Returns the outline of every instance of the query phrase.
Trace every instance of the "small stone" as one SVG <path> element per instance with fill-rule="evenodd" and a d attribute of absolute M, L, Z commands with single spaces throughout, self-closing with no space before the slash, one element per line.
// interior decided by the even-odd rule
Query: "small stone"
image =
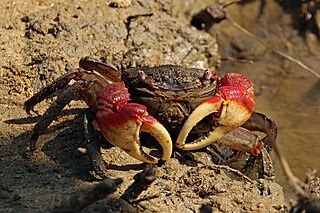
<path fill-rule="evenodd" d="M 131 6 L 132 2 L 131 0 L 114 0 L 110 2 L 109 6 L 111 7 L 122 8 L 126 8 Z"/>
<path fill-rule="evenodd" d="M 76 150 L 78 150 L 78 152 L 85 154 L 87 150 L 84 148 L 80 147 Z"/>

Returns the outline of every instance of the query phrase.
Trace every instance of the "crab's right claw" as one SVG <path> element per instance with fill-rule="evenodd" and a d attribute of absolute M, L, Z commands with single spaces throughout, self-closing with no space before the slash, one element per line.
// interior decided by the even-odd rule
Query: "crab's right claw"
<path fill-rule="evenodd" d="M 116 111 L 106 108 L 99 109 L 96 115 L 95 119 L 102 133 L 107 140 L 114 145 L 122 149 L 130 155 L 139 160 L 145 162 L 154 164 L 158 163 L 159 159 L 143 151 L 140 142 L 140 132 L 146 132 L 153 136 L 161 146 L 163 154 L 161 158 L 163 160 L 168 160 L 172 153 L 172 143 L 171 138 L 167 130 L 157 120 L 147 113 L 145 106 L 133 103 L 127 103 L 120 110 Z"/>
<path fill-rule="evenodd" d="M 184 124 L 183 128 L 181 130 L 176 142 L 176 146 L 181 149 L 186 150 L 193 150 L 202 148 L 209 145 L 215 141 L 221 138 L 226 134 L 231 131 L 225 126 L 221 126 L 217 127 L 205 137 L 201 137 L 198 139 L 190 143 L 186 143 L 187 136 L 191 131 L 194 126 L 198 123 L 205 117 L 211 114 L 221 112 L 224 108 L 224 101 L 219 95 L 215 95 L 204 102 L 197 107 L 192 113 L 189 117 Z"/>
<path fill-rule="evenodd" d="M 188 150 L 193 150 L 202 148 L 215 142 L 230 132 L 244 124 L 251 116 L 255 107 L 252 81 L 240 74 L 232 73 L 227 73 L 224 78 L 218 92 L 214 95 L 199 105 L 190 115 L 184 124 L 177 139 L 176 146 L 181 149 Z M 187 137 L 194 127 L 204 118 L 212 113 L 214 118 L 212 121 L 213 125 L 213 129 L 206 134 L 190 142 L 186 143 Z"/>

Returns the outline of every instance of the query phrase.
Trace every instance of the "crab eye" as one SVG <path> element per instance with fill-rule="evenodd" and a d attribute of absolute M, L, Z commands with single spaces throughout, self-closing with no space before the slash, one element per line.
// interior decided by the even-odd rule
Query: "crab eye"
<path fill-rule="evenodd" d="M 206 70 L 204 73 L 203 78 L 203 80 L 210 80 L 212 76 L 212 74 L 210 70 Z"/>
<path fill-rule="evenodd" d="M 144 71 L 140 70 L 138 72 L 138 76 L 140 80 L 145 80 L 146 79 L 146 75 Z"/>

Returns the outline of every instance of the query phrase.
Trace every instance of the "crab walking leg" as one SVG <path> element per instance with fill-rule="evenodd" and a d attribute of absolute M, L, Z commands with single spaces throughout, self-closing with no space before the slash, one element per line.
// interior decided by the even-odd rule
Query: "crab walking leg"
<path fill-rule="evenodd" d="M 162 148 L 163 154 L 162 159 L 167 161 L 170 157 L 172 152 L 172 143 L 171 138 L 167 130 L 155 119 L 147 113 L 145 106 L 138 104 L 132 103 L 128 103 L 123 106 L 119 111 L 115 112 L 107 108 L 100 109 L 96 114 L 95 119 L 102 133 L 107 140 L 114 145 L 122 149 L 130 155 L 141 161 L 154 164 L 158 163 L 158 159 L 144 152 L 142 149 L 140 141 L 140 132 L 146 132 L 150 134 L 158 141 Z"/>
<path fill-rule="evenodd" d="M 108 177 L 107 172 L 106 166 L 104 162 L 103 158 L 101 154 L 100 149 L 97 145 L 94 140 L 94 129 L 92 121 L 93 121 L 93 114 L 91 110 L 87 109 L 83 116 L 84 132 L 84 142 L 86 146 L 87 154 L 89 157 L 94 170 L 96 173 L 96 175 L 98 175 L 103 178 L 104 178 Z"/>
<path fill-rule="evenodd" d="M 30 150 L 35 152 L 36 148 L 36 144 L 40 135 L 42 135 L 46 130 L 49 126 L 56 118 L 61 112 L 66 105 L 67 105 L 73 100 L 79 99 L 80 97 L 77 92 L 81 88 L 80 84 L 77 83 L 72 85 L 67 89 L 60 94 L 50 107 L 46 111 L 43 116 L 41 116 L 34 127 L 32 131 L 32 134 L 30 140 Z M 74 95 L 69 95 L 71 94 L 76 94 Z"/>
<path fill-rule="evenodd" d="M 181 130 L 177 140 L 177 147 L 186 150 L 193 150 L 202 148 L 209 145 L 214 142 L 221 138 L 228 133 L 235 129 L 239 127 L 249 119 L 252 114 L 255 107 L 255 103 L 253 102 L 254 96 L 252 92 L 248 93 L 246 88 L 240 85 L 231 85 L 229 86 L 224 86 L 220 87 L 219 92 L 221 94 L 217 94 L 207 100 L 203 103 L 198 106 L 191 114 L 185 123 Z M 214 119 L 215 125 L 214 129 L 205 136 L 203 136 L 191 142 L 186 144 L 185 142 L 188 135 L 194 126 L 203 119 L 203 118 L 212 113 L 220 114 L 220 116 Z"/>
<path fill-rule="evenodd" d="M 62 88 L 66 87 L 71 80 L 78 74 L 81 69 L 77 69 L 60 77 L 54 81 L 49 85 L 45 87 L 40 91 L 27 100 L 24 104 L 24 107 L 27 113 L 27 114 L 31 115 L 30 111 L 33 111 L 33 107 L 37 104 L 41 102 Z"/>
<path fill-rule="evenodd" d="M 269 118 L 262 114 L 257 112 L 254 112 L 250 118 L 243 126 L 243 127 L 252 131 L 259 131 L 265 133 L 266 135 L 262 140 L 266 146 L 269 152 L 272 147 L 272 141 L 276 141 L 277 135 L 277 127 L 274 121 L 270 120 Z"/>
<path fill-rule="evenodd" d="M 244 128 L 240 127 L 239 127 L 226 135 L 217 141 L 217 142 L 237 150 L 249 153 L 256 156 L 259 155 L 263 146 L 263 142 L 260 140 L 259 136 L 252 132 Z"/>
<path fill-rule="evenodd" d="M 112 67 L 106 64 L 99 61 L 97 61 L 87 56 L 88 57 L 83 57 L 79 62 L 79 66 L 85 70 L 95 71 L 102 75 L 105 78 L 111 81 L 112 82 L 117 82 L 121 81 L 121 74 L 119 71 Z"/>

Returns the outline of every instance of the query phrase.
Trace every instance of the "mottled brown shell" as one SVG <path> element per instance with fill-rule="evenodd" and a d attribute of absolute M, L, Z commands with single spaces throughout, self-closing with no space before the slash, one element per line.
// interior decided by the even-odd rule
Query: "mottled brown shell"
<path fill-rule="evenodd" d="M 161 65 L 163 66 L 151 67 L 143 67 L 124 70 L 122 73 L 122 79 L 125 83 L 131 96 L 132 101 L 143 104 L 148 108 L 148 112 L 161 122 L 170 132 L 177 131 L 195 108 L 205 100 L 215 94 L 217 86 L 217 80 L 218 76 L 211 74 L 211 71 L 194 68 L 188 68 L 172 65 Z"/>

